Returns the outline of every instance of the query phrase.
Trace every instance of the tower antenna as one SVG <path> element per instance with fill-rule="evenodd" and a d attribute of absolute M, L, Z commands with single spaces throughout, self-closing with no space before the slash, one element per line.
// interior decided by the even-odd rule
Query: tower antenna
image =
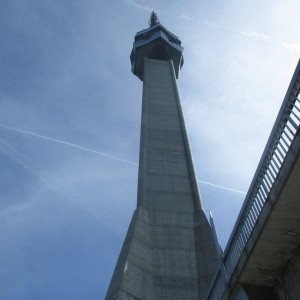
<path fill-rule="evenodd" d="M 156 13 L 153 11 L 155 10 L 153 10 L 150 16 L 149 23 L 148 21 L 149 27 L 150 27 L 154 26 L 160 23 Z"/>

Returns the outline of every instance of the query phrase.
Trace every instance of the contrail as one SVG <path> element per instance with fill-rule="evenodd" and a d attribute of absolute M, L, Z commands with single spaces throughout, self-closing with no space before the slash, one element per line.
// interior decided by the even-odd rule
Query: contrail
<path fill-rule="evenodd" d="M 198 180 L 198 182 L 209 185 L 222 189 L 223 189 L 235 192 L 243 194 L 245 194 L 247 193 L 239 190 L 238 190 L 222 186 L 207 182 L 206 181 Z"/>
<path fill-rule="evenodd" d="M 72 143 L 60 140 L 50 137 L 46 136 L 33 132 L 16 128 L 5 125 L 0 123 L 0 127 L 1 127 L 17 132 L 33 136 L 44 139 L 50 141 L 70 146 L 75 148 L 93 153 L 101 156 L 115 160 L 134 165 L 138 165 L 137 163 L 132 161 L 123 159 L 113 156 L 104 153 L 85 147 Z"/>
<path fill-rule="evenodd" d="M 34 132 L 21 129 L 5 125 L 0 123 L 0 127 L 20 133 L 30 135 L 35 137 L 62 144 L 76 148 L 85 151 L 92 153 L 108 158 L 126 163 L 137 166 L 139 164 L 136 162 L 120 158 L 101 152 L 85 147 L 72 143 L 64 141 L 50 137 L 39 134 Z M 201 183 L 213 186 L 217 188 L 239 193 L 243 194 L 247 194 L 245 192 L 230 188 L 219 185 L 204 181 L 198 180 Z"/>

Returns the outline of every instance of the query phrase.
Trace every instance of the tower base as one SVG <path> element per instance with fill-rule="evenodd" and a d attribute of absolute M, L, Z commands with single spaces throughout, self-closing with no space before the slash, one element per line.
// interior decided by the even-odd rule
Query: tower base
<path fill-rule="evenodd" d="M 194 214 L 156 211 L 150 211 L 140 206 L 134 213 L 125 240 L 106 296 L 106 300 L 167 299 L 173 300 L 178 299 L 204 299 L 212 277 L 216 268 L 217 254 L 211 228 L 202 210 Z"/>

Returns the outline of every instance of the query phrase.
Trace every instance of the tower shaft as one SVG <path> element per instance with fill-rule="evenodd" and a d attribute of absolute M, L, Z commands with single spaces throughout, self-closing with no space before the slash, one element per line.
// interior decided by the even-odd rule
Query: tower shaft
<path fill-rule="evenodd" d="M 201 204 L 190 151 L 184 122 L 181 107 L 172 60 L 167 61 L 145 58 L 144 63 L 143 97 L 141 131 L 139 173 L 138 196 L 138 204 L 148 209 L 153 210 L 174 212 L 181 213 L 193 213 L 200 210 L 202 206 Z"/>
<path fill-rule="evenodd" d="M 106 299 L 204 299 L 206 291 L 216 267 L 217 255 L 211 228 L 203 212 L 199 194 L 178 94 L 175 72 L 172 59 L 168 60 L 150 59 L 145 56 L 143 68 L 143 95 L 138 190 L 137 205 L 107 294 Z"/>

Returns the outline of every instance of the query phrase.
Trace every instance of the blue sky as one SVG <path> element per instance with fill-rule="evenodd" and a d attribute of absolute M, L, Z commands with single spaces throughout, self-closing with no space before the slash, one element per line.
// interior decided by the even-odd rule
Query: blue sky
<path fill-rule="evenodd" d="M 8 300 L 63 299 L 103 299 L 107 288 L 136 203 L 137 176 L 142 84 L 130 71 L 130 54 L 135 33 L 146 28 L 151 9 L 155 9 L 162 24 L 182 39 L 185 61 L 178 83 L 196 171 L 206 212 L 212 210 L 221 246 L 224 248 L 245 195 L 239 192 L 247 191 L 300 54 L 299 13 L 300 5 L 298 0 L 208 1 L 150 1 L 118 0 L 114 1 L 78 0 L 22 0 L 1 0 L 0 21 L 0 153 L 1 168 L 0 185 L 0 298 Z M 211 184 L 235 190 L 222 189 Z"/>

